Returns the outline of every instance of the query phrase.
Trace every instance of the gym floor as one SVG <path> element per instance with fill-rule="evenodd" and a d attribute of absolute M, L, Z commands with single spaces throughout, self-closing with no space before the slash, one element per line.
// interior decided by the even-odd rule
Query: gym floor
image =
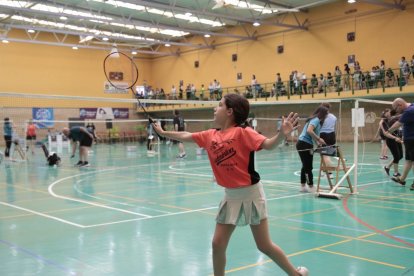
<path fill-rule="evenodd" d="M 61 167 L 47 167 L 41 148 L 36 148 L 34 155 L 28 154 L 28 161 L 3 161 L 0 165 L 0 275 L 118 275 L 185 276 L 212 275 L 211 242 L 215 224 L 214 218 L 224 190 L 215 183 L 206 155 L 197 155 L 195 145 L 186 144 L 187 159 L 176 159 L 177 146 L 161 145 L 159 154 L 147 154 L 146 145 L 132 144 L 96 144 L 89 155 L 91 167 L 77 168 L 73 166 L 78 160 L 69 158 L 68 150 L 63 148 Z M 257 169 L 261 175 L 268 201 L 270 230 L 273 241 L 283 249 L 295 266 L 307 266 L 311 275 L 377 275 L 414 275 L 414 192 L 408 189 L 413 179 L 411 171 L 405 188 L 393 183 L 382 169 L 386 161 L 378 160 L 380 148 L 378 142 L 360 145 L 357 194 L 349 196 L 349 189 L 344 187 L 339 190 L 344 196 L 341 200 L 318 198 L 311 194 L 299 192 L 300 161 L 293 145 L 282 146 L 271 151 L 262 151 L 257 154 Z M 238 227 L 234 233 L 228 248 L 227 275 L 246 276 L 285 275 L 282 270 L 256 249 L 249 227 Z M 348 166 L 353 160 L 353 144 L 342 144 L 341 148 Z M 315 184 L 318 177 L 320 156 L 315 154 L 314 162 Z M 324 188 L 328 184 L 324 177 L 321 182 Z"/>

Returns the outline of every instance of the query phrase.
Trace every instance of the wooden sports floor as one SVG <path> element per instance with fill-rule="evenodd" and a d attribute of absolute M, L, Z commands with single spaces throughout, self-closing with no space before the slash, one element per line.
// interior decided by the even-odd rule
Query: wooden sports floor
<path fill-rule="evenodd" d="M 178 148 L 162 144 L 159 155 L 147 155 L 145 145 L 121 144 L 94 144 L 90 157 L 90 168 L 77 168 L 73 166 L 78 160 L 70 159 L 66 149 L 62 152 L 63 165 L 57 168 L 47 166 L 40 148 L 24 162 L 3 161 L 0 166 L 0 275 L 51 275 L 109 275 L 194 276 L 212 275 L 211 244 L 217 208 L 224 191 L 214 181 L 206 155 L 197 155 L 194 145 L 186 144 L 188 158 L 181 160 L 176 159 Z M 263 181 L 268 200 L 271 237 L 288 255 L 295 266 L 307 266 L 311 275 L 319 276 L 414 275 L 414 192 L 408 189 L 413 179 L 411 171 L 405 188 L 392 182 L 383 170 L 384 161 L 379 160 L 379 143 L 366 143 L 359 146 L 358 194 L 347 196 L 349 189 L 340 189 L 345 196 L 342 200 L 317 198 L 311 194 L 299 193 L 299 179 L 300 161 L 293 146 L 282 146 L 272 151 L 262 151 L 257 154 L 257 166 Z M 236 229 L 228 248 L 227 275 L 246 276 L 285 275 L 278 267 L 256 249 L 249 227 L 241 227 Z M 353 158 L 351 144 L 341 144 L 348 165 Z M 314 162 L 315 182 L 319 169 L 320 155 L 315 155 Z M 322 183 L 326 187 L 328 182 L 324 179 Z"/>

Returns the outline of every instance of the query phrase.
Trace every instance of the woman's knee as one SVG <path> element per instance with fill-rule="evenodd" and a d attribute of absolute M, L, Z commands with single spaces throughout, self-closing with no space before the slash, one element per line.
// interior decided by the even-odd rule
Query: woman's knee
<path fill-rule="evenodd" d="M 213 253 L 216 252 L 224 250 L 227 248 L 227 242 L 223 239 L 214 237 L 212 241 L 212 245 Z"/>
<path fill-rule="evenodd" d="M 268 256 L 271 254 L 272 250 L 272 243 L 270 242 L 265 243 L 257 244 L 257 249 L 264 254 Z"/>

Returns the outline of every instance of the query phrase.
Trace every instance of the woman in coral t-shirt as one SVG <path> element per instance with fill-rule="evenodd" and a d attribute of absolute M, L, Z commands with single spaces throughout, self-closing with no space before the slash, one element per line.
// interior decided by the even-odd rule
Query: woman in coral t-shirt
<path fill-rule="evenodd" d="M 283 269 L 289 275 L 308 275 L 307 269 L 303 267 L 295 268 L 290 262 L 285 254 L 270 238 L 268 222 L 267 205 L 263 187 L 259 174 L 255 171 L 254 162 L 254 152 L 263 149 L 272 149 L 289 134 L 295 129 L 298 121 L 298 115 L 291 112 L 287 118 L 283 118 L 280 130 L 275 136 L 268 138 L 245 126 L 249 111 L 249 102 L 243 97 L 237 94 L 227 94 L 221 100 L 214 113 L 214 121 L 220 129 L 214 129 L 193 133 L 188 132 L 164 131 L 158 124 L 154 123 L 154 128 L 159 135 L 172 139 L 184 142 L 194 142 L 207 151 L 216 181 L 221 186 L 225 187 L 225 195 L 220 205 L 216 219 L 216 227 L 212 243 L 213 249 L 213 264 L 215 276 L 223 276 L 225 272 L 226 258 L 226 251 L 231 235 L 237 226 L 250 225 L 258 249 L 264 253 Z"/>

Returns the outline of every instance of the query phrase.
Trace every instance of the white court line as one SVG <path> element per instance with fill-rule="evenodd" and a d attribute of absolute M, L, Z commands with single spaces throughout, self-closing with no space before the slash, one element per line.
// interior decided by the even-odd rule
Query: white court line
<path fill-rule="evenodd" d="M 84 179 L 77 181 L 75 187 L 74 185 L 74 190 L 78 193 L 84 196 L 92 198 L 99 200 L 104 201 L 111 203 L 118 204 L 131 207 L 135 207 L 135 205 L 133 205 L 126 203 L 114 201 L 99 197 L 95 196 L 85 193 L 78 188 L 78 184 L 83 184 L 81 183 L 85 181 Z"/>
<path fill-rule="evenodd" d="M 86 226 L 68 221 L 63 219 L 52 216 L 42 213 L 28 209 L 15 205 L 3 202 L 0 201 L 0 204 L 17 209 L 31 213 L 41 216 L 51 219 L 55 220 L 81 228 L 85 228 Z"/>
<path fill-rule="evenodd" d="M 164 173 L 169 174 L 184 175 L 195 176 L 206 177 L 210 177 L 214 176 L 212 174 L 208 175 L 204 174 L 188 173 L 183 172 L 169 171 L 167 172 L 161 172 Z"/>
<path fill-rule="evenodd" d="M 90 228 L 95 227 L 104 226 L 122 223 L 126 222 L 137 221 L 143 220 L 152 219 L 163 217 L 179 215 L 197 212 L 200 212 L 213 209 L 217 209 L 219 207 L 215 206 L 217 207 L 211 207 L 186 211 L 179 212 L 167 214 L 153 216 L 151 217 L 139 218 L 112 222 L 99 224 L 89 225 L 85 226 L 85 228 Z"/>
<path fill-rule="evenodd" d="M 71 201 L 83 203 L 85 204 L 103 208 L 117 211 L 130 214 L 142 216 L 147 217 L 151 217 L 151 216 L 139 213 L 126 210 L 109 206 L 88 201 L 60 195 L 54 193 L 53 188 L 54 186 L 63 181 L 76 177 L 90 174 L 94 173 L 98 173 L 115 170 L 119 170 L 119 168 L 111 168 L 113 169 L 109 169 L 84 173 L 71 176 L 60 179 L 49 185 L 48 190 L 49 194 L 50 194 L 54 197 Z"/>

